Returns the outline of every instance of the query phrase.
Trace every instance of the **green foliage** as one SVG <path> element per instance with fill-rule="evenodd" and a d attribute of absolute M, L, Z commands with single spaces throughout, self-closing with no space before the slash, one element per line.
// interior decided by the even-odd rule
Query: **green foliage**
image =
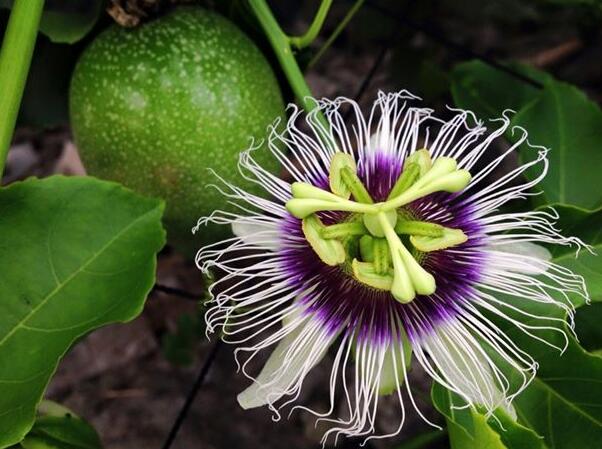
<path fill-rule="evenodd" d="M 473 111 L 479 119 L 498 118 L 504 110 L 511 109 L 517 111 L 536 99 L 540 92 L 537 87 L 478 60 L 473 60 L 456 65 L 451 73 L 451 91 L 455 105 L 461 108 Z M 537 82 L 542 82 L 552 79 L 549 75 L 523 65 L 515 64 L 508 64 L 509 68 Z"/>
<path fill-rule="evenodd" d="M 452 409 L 451 405 L 462 405 L 458 397 L 437 384 L 433 386 L 432 398 L 437 409 L 444 414 L 448 423 L 452 449 L 478 447 L 505 448 L 512 449 L 551 448 L 556 449 L 593 448 L 592 442 L 602 440 L 602 413 L 599 406 L 602 402 L 602 390 L 599 386 L 602 375 L 602 358 L 587 354 L 571 336 L 567 350 L 560 356 L 557 351 L 525 336 L 518 330 L 506 329 L 511 338 L 534 357 L 540 364 L 537 376 L 525 391 L 514 400 L 513 405 L 518 417 L 517 423 L 501 410 L 495 411 L 499 424 L 492 417 L 488 419 L 477 411 Z M 546 338 L 558 345 L 563 345 L 563 339 L 559 334 L 549 333 Z M 543 441 L 538 440 L 538 435 L 543 437 Z M 500 431 L 499 423 L 505 431 Z"/>
<path fill-rule="evenodd" d="M 0 314 L 0 448 L 19 442 L 32 426 L 36 407 L 59 360 L 74 341 L 97 327 L 113 322 L 129 321 L 139 314 L 154 281 L 157 251 L 164 245 L 164 234 L 160 222 L 163 207 L 160 201 L 138 196 L 116 184 L 103 182 L 90 178 L 67 178 L 58 176 L 42 180 L 32 179 L 0 190 L 0 234 L 2 238 L 0 257 L 0 288 L 3 293 Z"/>
<path fill-rule="evenodd" d="M 502 409 L 496 410 L 494 416 L 488 417 L 479 411 L 469 408 L 455 408 L 465 406 L 464 401 L 456 394 L 451 392 L 435 382 L 432 387 L 431 396 L 434 405 L 445 417 L 448 427 L 451 449 L 546 449 L 547 447 L 539 436 L 532 430 L 515 421 Z"/>
<path fill-rule="evenodd" d="M 592 248 L 582 249 L 577 256 L 574 247 L 553 245 L 550 249 L 554 257 L 554 262 L 567 268 L 584 277 L 592 302 L 602 301 L 602 258 L 599 254 L 602 250 L 602 209 L 590 211 L 573 206 L 562 204 L 552 204 L 559 216 L 556 226 L 563 234 L 577 237 Z M 576 306 L 583 304 L 583 299 L 578 297 L 571 298 Z"/>
<path fill-rule="evenodd" d="M 50 401 L 44 400 L 38 409 L 38 415 L 32 428 L 25 438 L 16 447 L 24 449 L 101 449 L 102 446 L 98 435 L 92 426 L 76 415 L 70 410 L 60 405 Z"/>
<path fill-rule="evenodd" d="M 602 441 L 602 389 L 600 385 L 602 377 L 602 359 L 587 353 L 571 335 L 565 352 L 561 355 L 555 350 L 535 341 L 525 344 L 526 336 L 519 336 L 519 331 L 510 331 L 508 335 L 539 362 L 537 376 L 526 390 L 516 398 L 514 405 L 521 423 L 531 428 L 544 437 L 547 446 L 556 449 L 593 448 L 592 441 Z M 558 345 L 563 345 L 563 339 L 557 333 L 547 338 Z"/>
<path fill-rule="evenodd" d="M 523 108 L 513 119 L 512 124 L 522 126 L 528 130 L 530 142 L 550 148 L 548 155 L 550 164 L 547 176 L 537 186 L 544 191 L 543 196 L 547 203 L 565 203 L 589 209 L 593 209 L 602 205 L 602 191 L 599 187 L 599 173 L 593 167 L 602 166 L 602 112 L 599 106 L 588 99 L 585 94 L 573 86 L 559 82 L 551 81 L 546 83 L 544 88 L 535 101 Z M 521 153 L 521 159 L 525 161 L 529 158 L 525 153 Z M 527 172 L 528 177 L 534 178 L 537 173 Z"/>

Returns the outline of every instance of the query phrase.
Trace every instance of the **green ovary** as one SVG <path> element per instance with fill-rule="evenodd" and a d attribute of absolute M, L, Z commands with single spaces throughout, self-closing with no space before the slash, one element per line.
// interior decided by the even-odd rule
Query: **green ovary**
<path fill-rule="evenodd" d="M 458 192 L 467 186 L 472 176 L 465 170 L 458 169 L 456 161 L 451 158 L 441 157 L 432 161 L 426 148 L 415 152 L 406 159 L 403 170 L 385 202 L 375 203 L 356 173 L 356 164 L 350 155 L 336 152 L 331 161 L 329 177 L 330 192 L 305 183 L 293 183 L 292 188 L 293 198 L 285 205 L 292 215 L 302 220 L 303 233 L 311 247 L 324 263 L 331 266 L 340 266 L 358 281 L 372 288 L 388 291 L 401 303 L 409 303 L 418 295 L 430 295 L 436 291 L 436 280 L 420 264 L 426 253 L 440 250 L 464 243 L 468 237 L 459 229 L 447 228 L 438 224 L 416 220 L 406 208 L 409 203 L 437 191 Z M 343 222 L 325 226 L 317 215 L 323 211 L 339 211 L 348 212 Z"/>

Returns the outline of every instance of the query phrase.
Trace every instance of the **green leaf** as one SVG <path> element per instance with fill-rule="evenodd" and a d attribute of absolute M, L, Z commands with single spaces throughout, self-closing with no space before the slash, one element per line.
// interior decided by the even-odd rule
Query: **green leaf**
<path fill-rule="evenodd" d="M 549 166 L 547 175 L 537 186 L 543 190 L 542 198 L 547 203 L 564 203 L 587 209 L 594 209 L 602 206 L 602 191 L 599 187 L 599 174 L 593 167 L 602 167 L 602 112 L 599 106 L 590 100 L 578 89 L 565 83 L 549 81 L 536 100 L 520 111 L 512 120 L 512 124 L 524 127 L 529 133 L 529 141 L 533 144 L 542 145 L 551 149 L 548 154 Z M 540 169 L 525 172 L 528 178 L 533 179 L 539 174 Z M 522 152 L 521 157 L 523 163 L 528 161 L 533 152 Z"/>
<path fill-rule="evenodd" d="M 602 303 L 598 302 L 590 305 L 586 307 L 582 307 L 577 310 L 575 318 L 575 329 L 578 336 L 580 345 L 587 351 L 601 357 L 602 353 Z"/>
<path fill-rule="evenodd" d="M 562 204 L 553 204 L 554 209 L 558 212 L 559 217 L 555 225 L 565 236 L 574 236 L 579 238 L 585 243 L 591 246 L 592 252 L 582 248 L 577 256 L 575 247 L 554 245 L 548 248 L 554 257 L 553 261 L 583 276 L 585 280 L 592 302 L 602 301 L 602 258 L 600 254 L 602 250 L 602 209 L 590 211 L 574 206 Z M 571 299 L 576 307 L 584 304 L 584 299 L 573 295 Z"/>
<path fill-rule="evenodd" d="M 83 420 L 70 410 L 63 406 L 48 400 L 43 400 L 38 409 L 38 415 L 33 427 L 26 437 L 21 441 L 20 446 L 25 449 L 101 449 L 102 445 L 98 435 L 92 426 Z"/>
<path fill-rule="evenodd" d="M 587 353 L 570 334 L 568 338 L 568 346 L 562 354 L 512 327 L 505 330 L 507 335 L 520 347 L 531 355 L 539 364 L 537 375 L 526 390 L 517 397 L 513 403 L 520 422 L 544 437 L 547 445 L 552 449 L 567 449 L 591 447 L 591 441 L 602 441 L 602 358 Z M 564 346 L 565 341 L 558 332 L 538 332 L 539 336 L 560 347 Z M 545 316 L 563 316 L 557 308 L 544 307 L 539 311 L 533 308 L 532 312 Z"/>
<path fill-rule="evenodd" d="M 448 427 L 451 449 L 546 449 L 544 442 L 536 433 L 515 421 L 501 409 L 495 410 L 495 417 L 487 417 L 478 411 L 470 408 L 457 409 L 453 407 L 461 407 L 465 405 L 464 401 L 457 395 L 434 381 L 431 393 L 433 403 L 439 412 L 445 416 Z"/>
<path fill-rule="evenodd" d="M 535 100 L 540 93 L 540 89 L 513 76 L 480 61 L 474 60 L 456 65 L 451 73 L 451 90 L 455 105 L 463 109 L 471 110 L 481 119 L 499 117 L 505 109 L 519 110 L 527 104 Z M 508 67 L 530 78 L 540 82 L 551 79 L 550 75 L 527 66 L 516 64 L 509 64 Z"/>
<path fill-rule="evenodd" d="M 46 3 L 40 25 L 40 30 L 51 39 L 54 43 L 66 43 L 71 44 L 80 40 L 92 29 L 99 17 L 103 6 L 103 0 L 47 0 Z M 7 8 L 11 8 L 15 0 L 0 0 L 0 7 Z"/>
<path fill-rule="evenodd" d="M 99 181 L 89 177 L 69 178 L 56 176 L 42 180 L 32 179 L 0 190 L 0 290 L 3 296 L 0 305 L 0 447 L 5 447 L 20 441 L 32 426 L 36 407 L 59 360 L 75 340 L 92 330 L 106 324 L 131 320 L 140 313 L 146 296 L 153 286 L 157 251 L 164 245 L 164 233 L 161 227 L 162 203 L 158 200 L 141 197 L 117 184 Z"/>

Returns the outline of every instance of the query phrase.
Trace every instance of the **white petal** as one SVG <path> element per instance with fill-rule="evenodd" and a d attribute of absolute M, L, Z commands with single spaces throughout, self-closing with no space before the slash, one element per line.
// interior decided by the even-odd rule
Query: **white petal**
<path fill-rule="evenodd" d="M 299 382 L 316 364 L 320 362 L 334 338 L 326 336 L 326 332 L 315 332 L 308 337 L 307 332 L 310 321 L 298 326 L 294 329 L 280 341 L 270 356 L 254 383 L 237 396 L 237 400 L 243 409 L 259 407 L 269 403 L 273 403 L 285 395 L 291 393 Z M 289 350 L 294 347 L 293 352 Z"/>

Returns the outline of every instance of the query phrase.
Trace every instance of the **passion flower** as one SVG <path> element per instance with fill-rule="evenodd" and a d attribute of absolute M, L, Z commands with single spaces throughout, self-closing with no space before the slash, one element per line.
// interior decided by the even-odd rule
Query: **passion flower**
<path fill-rule="evenodd" d="M 239 165 L 242 176 L 262 186 L 273 198 L 268 201 L 227 183 L 224 195 L 240 208 L 240 213 L 218 212 L 198 222 L 231 225 L 236 237 L 201 249 L 196 260 L 202 270 L 218 269 L 224 274 L 211 288 L 211 307 L 206 316 L 209 333 L 221 328 L 225 340 L 242 345 L 235 352 L 240 368 L 255 382 L 237 397 L 244 409 L 267 405 L 279 416 L 280 409 L 298 400 L 305 376 L 333 346 L 329 410 L 317 411 L 297 405 L 331 424 L 324 437 L 340 435 L 376 437 L 375 421 L 380 395 L 394 393 L 400 408 L 398 433 L 403 425 L 408 402 L 418 411 L 406 374 L 414 358 L 432 378 L 463 398 L 471 406 L 479 406 L 491 413 L 500 406 L 512 411 L 511 400 L 531 382 L 538 364 L 499 328 L 500 318 L 546 344 L 553 345 L 537 335 L 537 331 L 552 328 L 564 335 L 564 320 L 533 314 L 529 305 L 543 303 L 574 313 L 568 294 L 588 297 L 583 278 L 553 263 L 543 244 L 583 245 L 578 238 L 562 236 L 553 226 L 554 212 L 541 211 L 501 213 L 499 208 L 510 200 L 526 198 L 547 172 L 546 148 L 529 146 L 525 130 L 515 128 L 516 142 L 499 152 L 491 146 L 511 125 L 507 114 L 492 122 L 496 128 L 489 132 L 470 112 L 453 110 L 453 117 L 446 122 L 434 117 L 431 110 L 412 105 L 419 99 L 406 92 L 380 95 L 366 119 L 355 102 L 342 98 L 316 101 L 318 108 L 305 115 L 294 106 L 285 131 L 272 127 L 266 144 L 242 153 Z M 267 149 L 277 157 L 294 180 L 292 184 L 276 177 L 256 163 L 255 152 Z M 532 161 L 500 174 L 505 162 L 521 146 L 534 154 Z M 261 350 L 272 351 L 268 361 L 255 379 L 246 372 L 248 364 Z M 533 181 L 525 181 L 522 174 L 527 170 L 540 172 Z M 345 123 L 341 108 L 351 108 L 352 123 Z M 297 126 L 304 115 L 307 133 Z M 340 414 L 340 398 L 347 408 Z"/>

